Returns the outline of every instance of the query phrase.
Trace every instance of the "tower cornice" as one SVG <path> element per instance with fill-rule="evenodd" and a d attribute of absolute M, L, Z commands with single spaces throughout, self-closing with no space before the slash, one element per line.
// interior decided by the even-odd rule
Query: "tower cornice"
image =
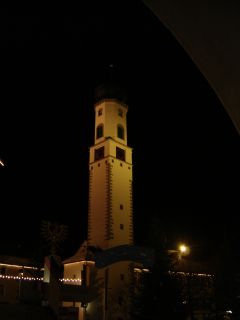
<path fill-rule="evenodd" d="M 117 103 L 128 110 L 128 105 L 125 103 L 121 101 L 116 98 L 102 98 L 102 99 L 98 101 L 94 104 L 94 108 L 98 107 L 100 105 L 105 102 L 112 102 Z"/>

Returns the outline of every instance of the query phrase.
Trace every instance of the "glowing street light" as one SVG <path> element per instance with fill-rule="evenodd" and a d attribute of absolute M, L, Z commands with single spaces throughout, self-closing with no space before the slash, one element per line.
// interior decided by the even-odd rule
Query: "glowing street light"
<path fill-rule="evenodd" d="M 168 250 L 169 255 L 170 254 L 175 253 L 173 254 L 177 254 L 179 260 L 180 259 L 181 259 L 182 256 L 185 256 L 189 254 L 190 253 L 190 249 L 189 246 L 186 245 L 182 243 L 180 245 L 179 243 L 178 249 L 174 249 Z"/>
<path fill-rule="evenodd" d="M 179 250 L 180 254 L 185 255 L 189 254 L 190 250 L 189 247 L 184 244 L 180 244 L 179 246 Z"/>

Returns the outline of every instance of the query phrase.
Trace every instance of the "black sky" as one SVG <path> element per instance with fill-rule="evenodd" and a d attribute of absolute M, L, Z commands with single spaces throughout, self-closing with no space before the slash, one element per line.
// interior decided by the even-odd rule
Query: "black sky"
<path fill-rule="evenodd" d="M 239 137 L 228 115 L 205 79 L 167 29 L 138 1 L 91 1 L 84 5 L 72 6 L 18 8 L 10 7 L 1 9 L 1 95 L 0 156 L 6 163 L 6 167 L 0 168 L 1 188 L 1 217 L 0 254 L 12 253 L 27 254 L 38 250 L 41 218 L 69 225 L 70 231 L 65 254 L 72 254 L 86 237 L 88 192 L 88 148 L 93 142 L 94 111 L 93 106 L 93 89 L 108 77 L 108 64 L 114 64 L 116 76 L 128 91 L 128 144 L 133 147 L 134 179 L 134 191 L 133 195 L 136 244 L 145 244 L 146 234 L 151 218 L 156 217 L 160 220 L 161 229 L 165 231 L 172 246 L 179 240 L 186 240 L 194 246 L 208 246 L 212 248 L 220 241 L 225 230 L 232 230 L 237 221 L 239 210 Z"/>

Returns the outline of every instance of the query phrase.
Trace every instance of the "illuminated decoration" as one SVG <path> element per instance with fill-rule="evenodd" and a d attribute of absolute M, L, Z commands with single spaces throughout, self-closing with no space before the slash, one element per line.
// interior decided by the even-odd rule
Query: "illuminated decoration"
<path fill-rule="evenodd" d="M 191 276 L 204 277 L 214 277 L 214 275 L 212 274 L 198 273 L 194 273 L 178 271 L 169 271 L 170 274 L 174 274 L 187 276 Z"/>
<path fill-rule="evenodd" d="M 59 280 L 62 282 L 66 282 L 67 284 L 67 282 L 74 283 L 80 283 L 81 285 L 82 280 L 79 278 L 70 279 L 68 278 L 64 278 Z"/>
<path fill-rule="evenodd" d="M 22 276 L 4 275 L 0 275 L 0 279 L 9 280 L 18 280 L 35 281 L 43 281 L 43 277 L 30 277 Z M 78 283 L 82 284 L 81 283 L 82 280 L 79 278 L 71 279 L 67 278 L 66 278 L 59 279 L 60 282 Z"/>
<path fill-rule="evenodd" d="M 15 280 L 19 280 L 34 281 L 43 281 L 43 278 L 35 277 L 27 277 L 21 276 L 5 275 L 0 275 L 0 279 Z"/>
<path fill-rule="evenodd" d="M 3 168 L 5 166 L 4 162 L 0 159 L 0 164 Z"/>
<path fill-rule="evenodd" d="M 69 265 L 72 264 L 70 265 L 77 264 L 81 263 L 86 265 L 89 264 L 93 264 L 94 266 L 95 262 L 96 261 L 87 260 L 83 260 L 81 261 L 73 262 L 65 263 L 65 265 Z"/>
<path fill-rule="evenodd" d="M 36 281 L 44 281 L 44 278 L 42 277 L 32 277 L 24 276 L 24 273 L 22 272 L 18 275 L 1 275 L 0 273 L 0 281 L 1 279 L 6 280 L 17 280 Z M 28 266 L 17 265 L 2 263 L 0 263 L 0 267 L 5 267 L 17 269 L 26 270 L 35 270 L 44 271 L 44 268 L 40 268 Z M 79 278 L 62 278 L 58 281 L 65 283 L 77 283 L 81 284 L 82 280 Z M 92 261 L 83 261 L 84 264 L 88 264 L 90 263 L 94 264 L 94 262 Z"/>

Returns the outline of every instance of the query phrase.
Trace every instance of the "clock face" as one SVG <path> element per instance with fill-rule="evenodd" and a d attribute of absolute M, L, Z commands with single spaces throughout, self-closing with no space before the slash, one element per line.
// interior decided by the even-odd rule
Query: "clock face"
<path fill-rule="evenodd" d="M 125 161 L 125 150 L 118 147 L 116 147 L 116 158 L 120 160 Z"/>

